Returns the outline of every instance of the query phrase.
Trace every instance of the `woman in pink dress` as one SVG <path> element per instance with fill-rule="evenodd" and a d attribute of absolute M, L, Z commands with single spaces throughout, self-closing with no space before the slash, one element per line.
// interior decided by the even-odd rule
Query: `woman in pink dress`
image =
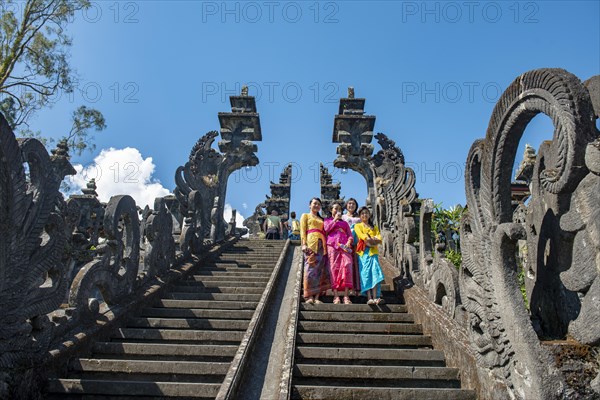
<path fill-rule="evenodd" d="M 354 228 L 355 224 L 362 222 L 358 213 L 358 203 L 354 198 L 350 198 L 346 203 L 346 212 L 343 216 L 342 219 L 348 223 L 352 232 L 354 247 L 358 241 L 355 232 Z M 360 295 L 361 290 L 360 283 L 360 276 L 358 264 L 358 260 L 354 251 L 353 258 L 353 290 L 357 296 Z"/>
<path fill-rule="evenodd" d="M 339 291 L 344 291 L 344 304 L 352 304 L 348 294 L 348 290 L 354 288 L 353 279 L 353 256 L 352 251 L 353 237 L 349 224 L 342 219 L 342 206 L 338 203 L 334 203 L 331 208 L 331 217 L 324 220 L 324 229 L 327 239 L 327 253 L 329 260 L 329 270 L 332 288 L 334 295 L 333 303 L 338 305 L 341 301 L 339 295 Z"/>

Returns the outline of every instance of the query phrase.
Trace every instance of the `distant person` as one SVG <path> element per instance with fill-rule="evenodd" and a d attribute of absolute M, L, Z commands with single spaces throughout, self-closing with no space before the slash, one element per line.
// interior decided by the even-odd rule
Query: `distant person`
<path fill-rule="evenodd" d="M 264 223 L 264 229 L 266 233 L 266 239 L 271 240 L 280 240 L 280 233 L 283 232 L 283 225 L 281 219 L 278 215 L 277 209 L 276 211 L 275 209 L 271 211 L 271 215 L 267 216 Z"/>
<path fill-rule="evenodd" d="M 372 224 L 370 210 L 366 207 L 362 207 L 359 212 L 361 222 L 355 225 L 355 229 L 356 235 L 359 241 L 356 247 L 359 263 L 361 286 L 362 293 L 366 293 L 368 298 L 367 304 L 371 305 L 374 304 L 378 305 L 384 303 L 384 299 L 380 298 L 381 288 L 381 284 L 384 280 L 384 276 L 378 258 L 378 245 L 382 242 L 380 233 L 378 227 Z"/>
<path fill-rule="evenodd" d="M 354 247 L 355 247 L 358 242 L 354 228 L 357 223 L 361 222 L 361 220 L 358 211 L 359 207 L 357 202 L 354 198 L 350 198 L 346 203 L 345 207 L 346 211 L 342 218 L 348 223 L 352 232 L 353 236 L 353 243 Z M 353 288 L 354 294 L 358 296 L 361 288 L 360 283 L 360 277 L 358 261 L 357 254 L 354 248 L 353 258 L 353 282 L 354 286 Z"/>
<path fill-rule="evenodd" d="M 352 304 L 348 294 L 349 289 L 353 289 L 353 254 L 352 245 L 353 243 L 352 232 L 347 222 L 342 219 L 342 206 L 338 203 L 334 203 L 331 207 L 331 217 L 324 220 L 324 228 L 327 239 L 327 253 L 329 261 L 329 270 L 331 285 L 334 295 L 333 304 L 340 304 L 339 291 L 344 291 L 344 296 L 343 300 L 344 304 Z"/>
<path fill-rule="evenodd" d="M 329 275 L 327 265 L 327 250 L 325 233 L 323 229 L 324 221 L 320 214 L 321 206 L 321 199 L 314 197 L 309 204 L 309 213 L 302 214 L 300 221 L 300 233 L 302 248 L 304 255 L 304 264 L 303 293 L 305 302 L 309 304 L 319 304 L 323 303 L 319 299 L 320 294 L 330 289 Z"/>
<path fill-rule="evenodd" d="M 295 212 L 291 212 L 291 218 L 289 238 L 292 240 L 300 240 L 300 223 L 296 218 L 296 214 Z"/>

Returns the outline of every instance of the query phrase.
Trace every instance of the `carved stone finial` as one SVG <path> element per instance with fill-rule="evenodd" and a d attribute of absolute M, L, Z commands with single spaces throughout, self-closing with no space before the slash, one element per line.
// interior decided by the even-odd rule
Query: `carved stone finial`
<path fill-rule="evenodd" d="M 532 178 L 533 173 L 533 169 L 535 165 L 536 160 L 536 156 L 535 149 L 530 145 L 526 143 L 523 158 L 515 175 L 515 180 L 523 181 L 529 184 Z"/>
<path fill-rule="evenodd" d="M 348 87 L 348 98 L 352 99 L 355 98 L 354 87 Z"/>
<path fill-rule="evenodd" d="M 66 139 L 62 139 L 62 140 L 58 142 L 56 148 L 51 150 L 51 153 L 55 156 L 60 157 L 69 158 L 69 153 L 68 155 L 69 148 L 68 143 Z"/>
<path fill-rule="evenodd" d="M 241 94 L 243 96 L 248 96 L 248 87 L 249 86 L 245 85 L 243 87 L 242 85 Z"/>
<path fill-rule="evenodd" d="M 86 186 L 87 187 L 82 189 L 82 193 L 85 195 L 92 195 L 96 197 L 98 197 L 98 195 L 96 191 L 97 187 L 95 180 L 95 178 L 91 178 L 86 185 Z"/>

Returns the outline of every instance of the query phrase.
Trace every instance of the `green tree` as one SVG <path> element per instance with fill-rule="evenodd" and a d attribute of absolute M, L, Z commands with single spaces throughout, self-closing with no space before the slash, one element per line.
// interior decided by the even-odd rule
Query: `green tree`
<path fill-rule="evenodd" d="M 450 236 L 454 232 L 459 233 L 462 215 L 465 210 L 461 205 L 457 205 L 445 210 L 440 202 L 440 204 L 436 204 L 432 219 L 431 229 L 432 239 L 435 241 L 439 232 L 443 233 L 448 240 Z M 449 249 L 445 249 L 445 255 L 458 269 L 462 263 L 462 255 L 460 251 L 460 241 L 456 241 L 457 250 Z"/>
<path fill-rule="evenodd" d="M 28 121 L 40 109 L 52 106 L 51 99 L 58 94 L 74 92 L 76 84 L 76 73 L 69 64 L 69 50 L 72 43 L 71 39 L 66 33 L 66 27 L 74 18 L 76 12 L 90 7 L 89 0 L 30 0 L 24 1 L 2 0 L 0 7 L 0 110 L 16 133 L 20 135 L 40 138 L 46 143 L 55 141 L 44 137 L 41 132 L 34 132 L 29 127 Z M 72 127 L 69 133 L 64 136 L 73 152 L 80 155 L 85 149 L 94 149 L 92 130 L 101 131 L 106 127 L 104 118 L 99 111 L 82 106 L 72 113 Z"/>

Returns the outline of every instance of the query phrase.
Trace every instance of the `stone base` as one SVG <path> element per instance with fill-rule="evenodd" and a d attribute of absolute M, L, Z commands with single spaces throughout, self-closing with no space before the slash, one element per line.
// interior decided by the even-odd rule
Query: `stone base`
<path fill-rule="evenodd" d="M 431 336 L 434 348 L 444 352 L 448 367 L 460 368 L 462 388 L 476 390 L 478 399 L 502 400 L 514 398 L 513 394 L 503 381 L 493 376 L 491 372 L 477 366 L 475 353 L 470 346 L 467 332 L 456 321 L 452 319 L 443 311 L 441 307 L 429 301 L 425 292 L 417 286 L 404 289 L 403 293 L 409 313 L 413 314 L 416 322 L 422 324 L 424 333 Z"/>

